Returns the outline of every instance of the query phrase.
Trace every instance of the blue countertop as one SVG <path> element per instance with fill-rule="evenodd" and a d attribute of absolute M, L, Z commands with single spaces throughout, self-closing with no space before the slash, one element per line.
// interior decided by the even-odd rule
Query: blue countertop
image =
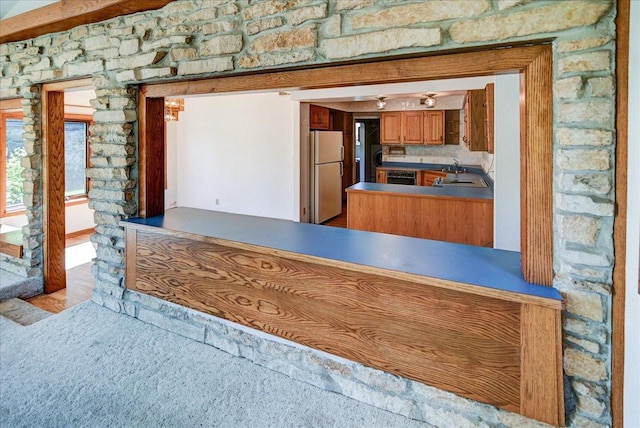
<path fill-rule="evenodd" d="M 360 182 L 348 188 L 346 192 L 353 191 L 368 191 L 383 192 L 412 195 L 451 197 L 478 199 L 493 199 L 493 193 L 492 189 L 488 187 L 484 188 L 480 188 L 456 186 L 437 187 L 429 186 L 419 186 L 395 184 L 386 184 L 378 183 Z"/>
<path fill-rule="evenodd" d="M 520 269 L 520 253 L 474 246 L 333 227 L 268 218 L 226 213 L 188 208 L 175 208 L 166 211 L 164 215 L 143 219 L 132 219 L 120 221 L 124 227 L 144 226 L 194 234 L 334 260 L 413 274 L 556 300 L 562 300 L 561 294 L 555 288 L 528 283 L 523 279 Z"/>

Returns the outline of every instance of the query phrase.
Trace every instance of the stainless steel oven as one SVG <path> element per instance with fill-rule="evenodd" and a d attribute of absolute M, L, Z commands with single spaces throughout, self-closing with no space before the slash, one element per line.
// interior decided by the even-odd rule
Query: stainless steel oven
<path fill-rule="evenodd" d="M 416 171 L 391 170 L 387 170 L 387 184 L 397 184 L 412 185 L 416 185 Z"/>

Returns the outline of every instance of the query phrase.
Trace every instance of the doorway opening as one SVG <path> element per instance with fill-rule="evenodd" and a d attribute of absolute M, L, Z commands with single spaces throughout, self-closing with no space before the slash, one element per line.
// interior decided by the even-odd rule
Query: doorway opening
<path fill-rule="evenodd" d="M 364 181 L 365 182 L 376 182 L 376 168 L 382 166 L 382 146 L 380 143 L 380 118 L 355 118 L 356 145 L 356 160 L 359 160 L 359 176 L 356 182 Z"/>
<path fill-rule="evenodd" d="M 93 290 L 93 280 L 90 267 L 95 254 L 95 248 L 89 239 L 95 228 L 93 212 L 88 205 L 91 184 L 84 171 L 91 166 L 91 155 L 89 146 L 90 134 L 94 110 L 88 102 L 96 96 L 89 78 L 83 80 L 42 85 L 42 142 L 43 160 L 42 164 L 43 190 L 43 255 L 44 295 L 33 298 L 29 302 L 53 312 L 58 312 L 90 298 Z"/>

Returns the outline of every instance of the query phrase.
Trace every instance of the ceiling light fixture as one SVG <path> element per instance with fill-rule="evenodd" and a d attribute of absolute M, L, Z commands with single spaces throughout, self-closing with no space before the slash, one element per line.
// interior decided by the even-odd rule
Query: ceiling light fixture
<path fill-rule="evenodd" d="M 380 96 L 376 98 L 378 101 L 376 103 L 377 110 L 384 110 L 385 106 L 386 106 L 386 102 L 384 101 L 386 97 Z"/>
<path fill-rule="evenodd" d="M 427 95 L 426 93 L 426 98 L 424 100 L 424 104 L 426 108 L 433 108 L 436 106 L 436 102 L 435 95 L 437 94 L 432 93 L 428 93 Z"/>
<path fill-rule="evenodd" d="M 179 112 L 184 111 L 184 99 L 165 99 L 165 121 L 178 121 Z"/>

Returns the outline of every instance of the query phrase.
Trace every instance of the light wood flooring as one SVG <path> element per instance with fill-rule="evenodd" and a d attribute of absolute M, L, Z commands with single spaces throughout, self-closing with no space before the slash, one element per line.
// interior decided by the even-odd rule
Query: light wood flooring
<path fill-rule="evenodd" d="M 66 270 L 67 281 L 66 288 L 50 294 L 44 294 L 26 300 L 31 304 L 44 310 L 54 313 L 58 313 L 91 299 L 94 286 L 94 280 L 91 271 L 91 262 Z M 71 237 L 66 240 L 66 246 L 68 247 L 88 242 L 92 231 L 88 233 Z"/>
<path fill-rule="evenodd" d="M 346 201 L 344 204 L 343 202 L 342 212 L 341 214 L 326 221 L 321 224 L 323 225 L 343 228 L 347 228 L 347 206 Z"/>

